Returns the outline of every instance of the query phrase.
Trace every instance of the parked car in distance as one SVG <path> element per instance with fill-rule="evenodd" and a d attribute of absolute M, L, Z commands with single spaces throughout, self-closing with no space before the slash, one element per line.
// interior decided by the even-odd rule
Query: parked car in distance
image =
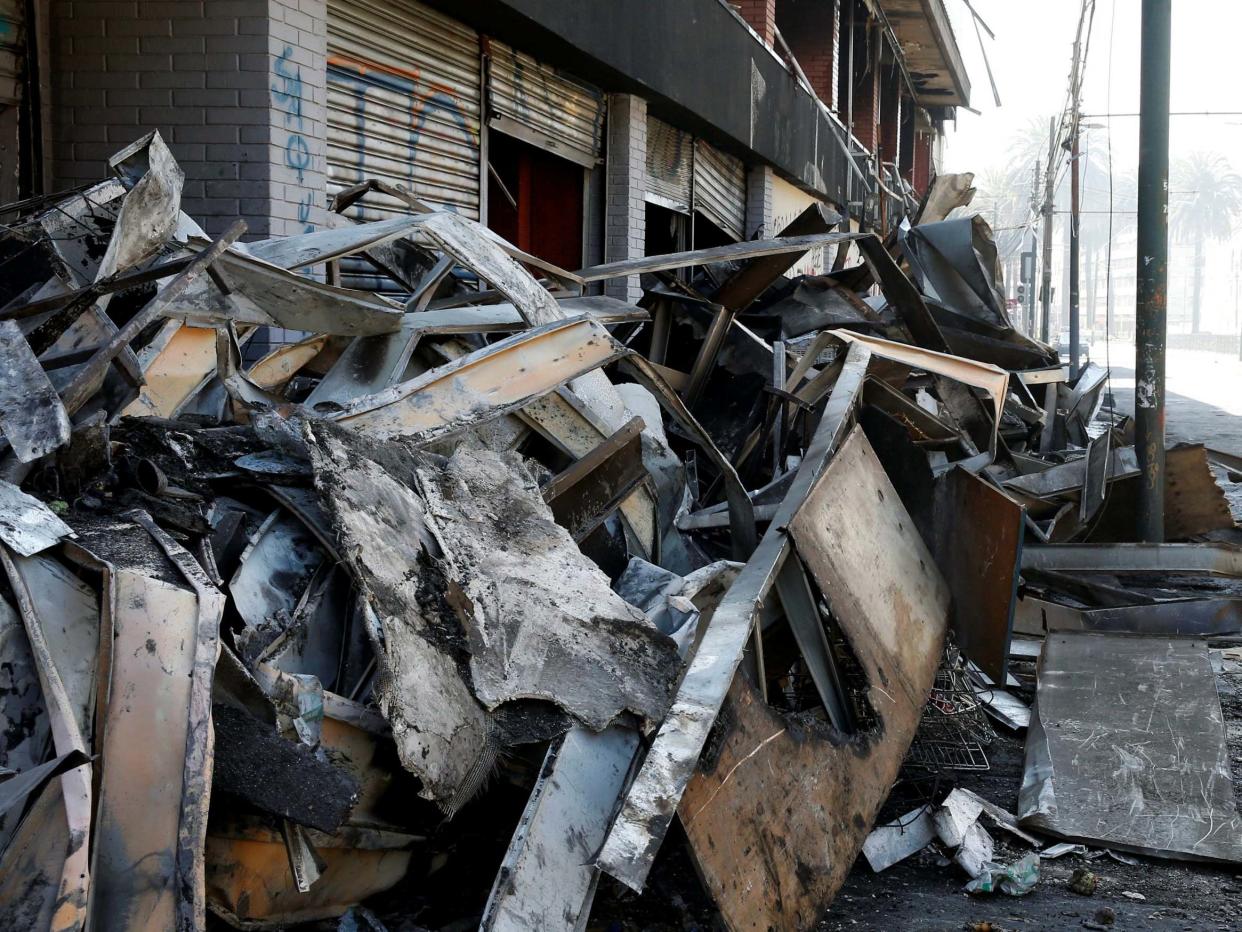
<path fill-rule="evenodd" d="M 1064 363 L 1069 363 L 1071 346 L 1069 330 L 1059 332 L 1055 348 Z M 1078 341 L 1079 349 L 1079 366 L 1085 366 L 1090 360 L 1090 341 L 1080 332 Z"/>

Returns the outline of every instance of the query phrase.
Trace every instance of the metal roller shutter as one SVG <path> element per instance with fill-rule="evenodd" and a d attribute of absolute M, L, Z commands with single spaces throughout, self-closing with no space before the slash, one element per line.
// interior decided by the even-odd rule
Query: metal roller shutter
<path fill-rule="evenodd" d="M 477 32 L 413 0 L 328 0 L 328 185 L 330 194 L 370 177 L 403 186 L 426 203 L 451 209 L 477 220 L 480 209 L 480 134 L 481 56 Z M 399 200 L 370 195 L 366 200 L 368 220 L 409 211 Z"/>
<path fill-rule="evenodd" d="M 647 184 L 646 199 L 655 204 L 682 212 L 689 212 L 691 201 L 691 185 L 693 169 L 694 145 L 693 137 L 649 115 L 647 121 L 647 145 L 646 152 Z"/>
<path fill-rule="evenodd" d="M 568 77 L 501 42 L 489 39 L 488 102 L 488 126 L 588 168 L 594 168 L 602 154 L 605 99 L 600 90 L 578 80 Z"/>
<path fill-rule="evenodd" d="M 740 241 L 745 238 L 746 172 L 742 161 L 719 151 L 702 140 L 697 140 L 695 144 L 694 169 L 694 208 L 728 234 Z"/>

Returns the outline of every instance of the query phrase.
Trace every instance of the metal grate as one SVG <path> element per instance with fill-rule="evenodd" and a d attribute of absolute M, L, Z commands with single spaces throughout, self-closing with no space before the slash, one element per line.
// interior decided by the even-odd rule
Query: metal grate
<path fill-rule="evenodd" d="M 948 641 L 933 688 L 923 712 L 918 731 L 907 756 L 906 765 L 913 768 L 935 771 L 943 770 L 978 771 L 990 769 L 985 749 L 995 738 L 996 734 L 967 680 L 965 662 L 954 644 Z"/>

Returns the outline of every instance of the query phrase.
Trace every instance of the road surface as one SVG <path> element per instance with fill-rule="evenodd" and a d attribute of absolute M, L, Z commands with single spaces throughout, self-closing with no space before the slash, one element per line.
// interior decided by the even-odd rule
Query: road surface
<path fill-rule="evenodd" d="M 1178 441 L 1201 442 L 1222 451 L 1242 456 L 1242 361 L 1225 354 L 1191 350 L 1168 350 L 1166 366 L 1166 433 L 1169 443 Z M 1105 366 L 1111 356 L 1112 389 L 1118 412 L 1133 414 L 1134 390 L 1134 348 L 1132 344 L 1113 342 L 1106 347 L 1101 343 L 1093 346 L 1093 361 Z"/>

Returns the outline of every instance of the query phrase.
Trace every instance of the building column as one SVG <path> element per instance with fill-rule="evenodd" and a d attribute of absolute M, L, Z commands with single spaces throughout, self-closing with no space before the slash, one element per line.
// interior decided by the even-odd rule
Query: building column
<path fill-rule="evenodd" d="M 647 102 L 643 98 L 628 94 L 611 94 L 608 101 L 606 170 L 605 261 L 611 262 L 645 256 Z M 632 303 L 636 302 L 642 294 L 638 275 L 622 279 L 614 279 L 605 284 L 605 294 Z"/>
<path fill-rule="evenodd" d="M 272 236 L 291 235 L 312 231 L 322 226 L 326 202 L 327 112 L 326 108 L 327 58 L 327 0 L 268 0 L 268 47 L 270 66 L 266 105 L 269 138 L 268 181 L 269 212 Z"/>
<path fill-rule="evenodd" d="M 732 3 L 742 17 L 761 38 L 768 47 L 773 47 L 775 39 L 776 15 L 776 0 L 736 0 Z"/>
<path fill-rule="evenodd" d="M 748 168 L 747 179 L 745 225 L 746 239 L 759 238 L 770 238 L 776 236 L 779 231 L 773 230 L 774 198 L 774 170 L 768 165 L 753 165 Z"/>

